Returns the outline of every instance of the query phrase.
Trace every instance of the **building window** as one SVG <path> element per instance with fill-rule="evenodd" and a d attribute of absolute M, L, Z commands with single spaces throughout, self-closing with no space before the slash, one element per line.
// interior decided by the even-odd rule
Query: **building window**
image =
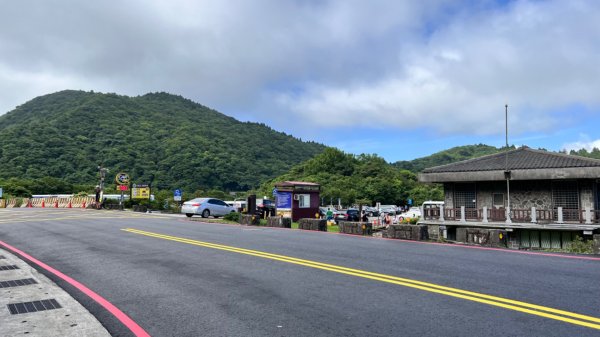
<path fill-rule="evenodd" d="M 552 184 L 552 199 L 555 212 L 561 206 L 563 210 L 563 219 L 567 221 L 575 221 L 579 220 L 579 195 L 578 186 L 576 181 L 554 181 Z M 558 217 L 555 214 L 555 219 Z"/>
<path fill-rule="evenodd" d="M 309 208 L 310 206 L 310 194 L 298 194 L 299 208 Z"/>
<path fill-rule="evenodd" d="M 494 193 L 493 196 L 493 206 L 496 208 L 503 208 L 504 206 L 504 194 L 500 193 Z"/>
<path fill-rule="evenodd" d="M 454 204 L 455 208 L 459 208 L 464 205 L 468 209 L 476 209 L 476 193 L 475 184 L 456 184 L 454 194 Z"/>

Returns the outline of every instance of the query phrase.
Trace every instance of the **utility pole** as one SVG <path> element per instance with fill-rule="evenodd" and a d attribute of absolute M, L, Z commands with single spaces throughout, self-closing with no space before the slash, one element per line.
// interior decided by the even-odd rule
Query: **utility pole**
<path fill-rule="evenodd" d="M 102 164 L 99 164 L 97 168 L 99 172 L 100 180 L 99 187 L 100 185 L 100 201 L 101 203 L 103 199 L 104 183 L 106 176 L 106 174 L 109 170 L 106 168 L 102 167 Z"/>
<path fill-rule="evenodd" d="M 507 187 L 507 196 L 506 219 L 506 223 L 508 224 L 512 223 L 511 217 L 510 194 L 510 184 L 511 172 L 508 165 L 508 150 L 509 152 L 508 144 L 508 106 L 509 105 L 505 104 L 505 130 L 506 142 L 505 147 L 506 145 L 505 154 L 505 171 L 504 173 L 506 181 Z"/>

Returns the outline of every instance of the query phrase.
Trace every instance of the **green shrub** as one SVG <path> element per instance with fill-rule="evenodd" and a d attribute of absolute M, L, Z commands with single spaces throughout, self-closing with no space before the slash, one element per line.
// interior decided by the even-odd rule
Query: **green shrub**
<path fill-rule="evenodd" d="M 594 244 L 593 240 L 585 240 L 582 238 L 578 236 L 575 237 L 575 238 L 570 244 L 567 249 L 567 251 L 571 253 L 588 254 L 593 254 L 594 250 Z"/>
<path fill-rule="evenodd" d="M 239 223 L 241 218 L 241 214 L 236 212 L 232 212 L 232 213 L 227 214 L 222 218 L 225 220 L 238 222 Z"/>

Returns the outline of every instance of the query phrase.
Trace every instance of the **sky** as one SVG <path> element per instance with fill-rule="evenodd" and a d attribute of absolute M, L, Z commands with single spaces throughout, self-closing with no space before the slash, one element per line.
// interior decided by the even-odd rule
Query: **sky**
<path fill-rule="evenodd" d="M 501 147 L 505 142 L 505 105 L 508 105 L 509 144 L 554 150 L 600 147 L 600 28 L 600 0 L 545 1 L 365 0 L 212 0 L 192 1 L 176 0 L 82 1 L 76 0 L 4 1 L 0 13 L 0 115 L 35 97 L 67 89 L 106 92 L 135 96 L 151 92 L 165 92 L 180 95 L 243 121 L 259 122 L 302 139 L 316 141 L 355 154 L 376 154 L 391 162 L 414 159 L 456 146 L 482 143 Z"/>

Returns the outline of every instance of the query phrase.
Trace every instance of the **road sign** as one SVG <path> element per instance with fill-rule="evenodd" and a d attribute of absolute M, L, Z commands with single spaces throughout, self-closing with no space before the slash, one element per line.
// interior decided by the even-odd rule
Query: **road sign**
<path fill-rule="evenodd" d="M 277 188 L 273 188 L 272 193 L 273 197 L 277 196 L 277 192 L 278 192 Z"/>
<path fill-rule="evenodd" d="M 121 172 L 117 174 L 115 178 L 116 183 L 120 185 L 128 185 L 130 180 L 129 175 L 126 173 Z"/>
<path fill-rule="evenodd" d="M 412 199 L 408 199 L 408 204 L 410 207 L 413 203 L 413 200 Z"/>
<path fill-rule="evenodd" d="M 182 197 L 182 193 L 180 189 L 176 189 L 174 192 L 174 201 L 181 201 Z"/>
<path fill-rule="evenodd" d="M 3 190 L 1 186 L 0 188 L 0 198 L 2 198 L 3 192 Z"/>

